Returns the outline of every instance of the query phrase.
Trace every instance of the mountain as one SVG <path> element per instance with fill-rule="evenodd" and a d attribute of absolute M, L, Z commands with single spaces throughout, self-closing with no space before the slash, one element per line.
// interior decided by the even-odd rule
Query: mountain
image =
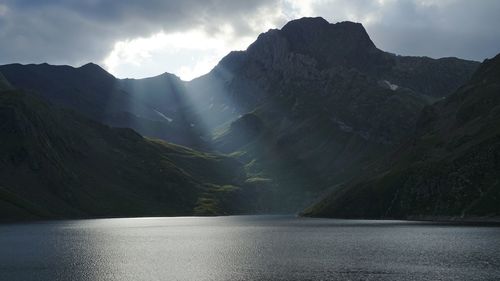
<path fill-rule="evenodd" d="M 174 75 L 166 73 L 155 77 L 143 79 L 117 79 L 96 64 L 90 63 L 78 68 L 66 66 L 13 64 L 0 66 L 0 70 L 15 88 L 30 90 L 54 104 L 66 107 L 81 113 L 92 119 L 112 126 L 133 128 L 143 135 L 155 137 L 185 145 L 208 149 L 210 134 L 213 129 L 253 110 L 271 97 L 283 92 L 290 98 L 311 85 L 315 87 L 306 91 L 324 94 L 335 91 L 337 80 L 352 79 L 350 72 L 365 75 L 382 87 L 402 90 L 434 100 L 450 93 L 466 80 L 478 63 L 452 58 L 436 59 L 398 56 L 384 52 L 376 48 L 361 24 L 346 22 L 331 24 L 321 18 L 305 18 L 289 22 L 280 30 L 271 30 L 263 34 L 245 51 L 229 53 L 210 73 L 191 82 L 184 82 Z M 288 86 L 280 90 L 279 86 Z"/>
<path fill-rule="evenodd" d="M 56 105 L 71 109 L 94 120 L 111 126 L 132 128 L 144 135 L 159 138 L 179 144 L 201 148 L 205 147 L 201 134 L 191 125 L 195 122 L 190 119 L 183 110 L 181 95 L 183 86 L 181 80 L 176 76 L 167 74 L 142 80 L 127 79 L 123 80 L 117 79 L 96 64 L 90 63 L 78 68 L 67 66 L 57 66 L 45 64 L 33 65 L 12 64 L 0 66 L 0 70 L 14 87 L 29 91 Z"/>
<path fill-rule="evenodd" d="M 302 18 L 288 23 L 281 29 L 274 29 L 261 34 L 245 51 L 230 52 L 207 74 L 187 83 L 168 73 L 145 79 L 117 79 L 95 64 L 90 64 L 77 68 L 62 66 L 16 64 L 0 66 L 0 70 L 14 87 L 28 91 L 58 106 L 69 108 L 94 120 L 111 126 L 132 128 L 142 135 L 159 138 L 207 152 L 224 154 L 241 161 L 246 178 L 239 185 L 245 188 L 239 190 L 249 197 L 246 211 L 275 212 L 292 212 L 301 210 L 313 202 L 330 187 L 350 181 L 366 171 L 365 167 L 391 153 L 412 135 L 422 110 L 431 104 L 446 97 L 467 81 L 480 64 L 476 62 L 452 58 L 437 59 L 401 56 L 385 52 L 377 48 L 361 24 L 350 22 L 332 24 L 321 18 Z"/>
<path fill-rule="evenodd" d="M 477 62 L 469 61 L 453 58 L 433 59 L 425 57 L 413 57 L 399 56 L 378 50 L 361 24 L 350 22 L 331 24 L 322 18 L 302 18 L 288 23 L 280 30 L 274 29 L 260 35 L 254 43 L 250 45 L 246 51 L 231 52 L 208 74 L 194 80 L 187 85 L 191 92 L 203 96 L 213 115 L 224 114 L 228 111 L 234 111 L 235 116 L 250 111 L 271 97 L 279 94 L 292 95 L 291 91 L 306 91 L 311 95 L 332 93 L 337 82 L 358 74 L 371 78 L 383 88 L 405 90 L 428 99 L 437 99 L 450 94 L 466 81 L 478 66 Z M 305 86 L 317 85 L 310 89 Z M 289 86 L 282 90 L 280 86 Z M 227 106 L 228 110 L 221 112 Z M 224 123 L 228 118 L 222 118 Z"/>
<path fill-rule="evenodd" d="M 247 171 L 259 178 L 269 179 L 281 189 L 280 202 L 285 202 L 290 198 L 290 206 L 302 206 L 323 192 L 327 187 L 359 175 L 361 167 L 389 152 L 407 138 L 414 128 L 420 112 L 425 106 L 450 94 L 471 76 L 479 63 L 454 58 L 434 59 L 423 57 L 404 57 L 381 51 L 374 44 L 361 24 L 349 22 L 331 24 L 321 18 L 304 18 L 287 23 L 281 30 L 271 30 L 262 34 L 245 51 L 231 52 L 208 74 L 192 81 L 186 87 L 193 100 L 197 100 L 200 114 L 209 128 L 214 128 L 214 146 L 220 151 L 233 154 L 246 164 Z"/>
<path fill-rule="evenodd" d="M 69 111 L 59 109 L 28 93 L 16 90 L 2 90 L 0 94 L 0 219 L 51 218 L 72 218 L 114 216 L 152 216 L 235 213 L 246 204 L 238 198 L 248 197 L 243 188 L 246 176 L 241 164 L 232 158 L 198 151 L 159 140 L 144 138 L 133 130 L 125 128 L 111 128 Z"/>
<path fill-rule="evenodd" d="M 304 215 L 353 218 L 421 218 L 484 219 L 500 218 L 500 54 L 492 59 L 484 61 L 469 81 L 446 99 L 425 108 L 419 118 L 415 135 L 401 146 L 381 164 L 381 171 L 362 180 L 341 186 L 321 201 L 306 211 Z"/>

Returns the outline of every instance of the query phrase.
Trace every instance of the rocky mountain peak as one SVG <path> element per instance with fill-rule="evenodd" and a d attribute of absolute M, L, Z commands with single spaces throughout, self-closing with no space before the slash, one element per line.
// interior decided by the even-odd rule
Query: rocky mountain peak
<path fill-rule="evenodd" d="M 98 75 L 109 78 L 113 78 L 114 80 L 114 76 L 108 72 L 100 66 L 94 63 L 88 63 L 76 69 L 84 73 L 92 75 Z"/>
<path fill-rule="evenodd" d="M 92 69 L 96 70 L 99 69 L 103 69 L 98 65 L 94 63 L 90 62 L 89 63 L 85 63 L 87 64 L 81 66 L 80 68 L 87 69 Z"/>
<path fill-rule="evenodd" d="M 374 48 L 375 46 L 364 28 L 362 24 L 353 22 L 346 21 L 333 24 L 320 17 L 316 18 L 303 18 L 291 21 L 284 26 L 281 30 L 285 35 L 294 45 L 301 41 L 305 44 L 312 43 L 318 44 L 322 42 L 329 43 L 335 42 L 338 44 L 342 42 L 351 46 L 349 47 L 356 47 L 360 45 L 364 47 Z M 340 45 L 336 47 L 342 47 L 346 45 Z"/>
<path fill-rule="evenodd" d="M 290 21 L 283 26 L 282 30 L 285 31 L 298 32 L 302 32 L 314 29 L 326 28 L 326 27 L 331 24 L 323 18 L 321 17 L 304 17 L 302 18 Z"/>
<path fill-rule="evenodd" d="M 341 38 L 346 40 L 355 38 L 361 42 L 369 43 L 373 45 L 365 29 L 361 23 L 346 21 L 335 23 L 330 23 L 321 17 L 304 17 L 304 18 L 293 20 L 284 25 L 281 31 L 289 36 L 293 34 L 301 36 L 308 36 L 313 37 L 321 35 L 327 35 L 336 37 L 340 36 L 344 36 L 347 38 Z"/>
<path fill-rule="evenodd" d="M 328 68 L 334 66 L 357 67 L 362 67 L 368 61 L 374 61 L 374 57 L 379 57 L 381 52 L 377 49 L 364 28 L 360 23 L 348 22 L 341 22 L 332 24 L 320 17 L 313 18 L 303 18 L 291 21 L 284 26 L 281 30 L 273 29 L 260 35 L 254 43 L 247 50 L 250 57 L 256 58 L 262 61 L 273 61 L 286 59 L 290 53 L 298 54 L 306 56 L 315 60 L 320 68 Z"/>

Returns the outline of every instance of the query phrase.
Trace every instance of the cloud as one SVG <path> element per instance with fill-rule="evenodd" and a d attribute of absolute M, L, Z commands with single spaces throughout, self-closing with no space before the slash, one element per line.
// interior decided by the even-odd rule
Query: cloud
<path fill-rule="evenodd" d="M 129 77 L 133 76 L 138 78 L 152 76 L 164 72 L 176 73 L 184 80 L 189 80 L 204 74 L 211 70 L 223 56 L 232 50 L 237 50 L 244 49 L 255 39 L 252 37 L 244 37 L 236 36 L 233 29 L 229 25 L 224 28 L 222 26 L 216 35 L 212 35 L 203 30 L 195 29 L 184 32 L 177 32 L 169 33 L 161 32 L 145 38 L 139 38 L 117 42 L 113 49 L 104 61 L 104 64 L 109 71 L 119 77 Z"/>
<path fill-rule="evenodd" d="M 332 0 L 328 1 L 318 0 L 309 2 L 309 9 L 313 14 L 322 15 L 331 22 L 349 20 L 363 23 L 375 44 L 381 49 L 403 55 L 424 55 L 436 58 L 448 56 L 453 56 L 475 60 L 482 60 L 495 55 L 500 52 L 500 5 L 500 1 L 492 0 L 473 1 L 465 0 L 355 0 L 350 1 Z"/>
<path fill-rule="evenodd" d="M 109 71 L 119 77 L 146 77 L 165 72 L 175 73 L 185 80 L 190 80 L 208 72 L 227 54 L 233 50 L 243 50 L 254 41 L 257 35 L 263 31 L 276 27 L 281 20 L 283 24 L 286 20 L 279 5 L 262 6 L 255 10 L 252 15 L 246 15 L 233 21 L 222 21 L 216 26 L 204 25 L 196 26 L 191 29 L 180 32 L 164 30 L 146 37 L 122 40 L 116 43 L 110 53 L 104 60 L 104 64 Z"/>
<path fill-rule="evenodd" d="M 102 61 L 113 48 L 116 42 L 151 36 L 158 33 L 182 32 L 194 29 L 199 29 L 213 35 L 223 32 L 222 27 L 228 24 L 238 28 L 238 33 L 243 37 L 254 30 L 249 21 L 264 8 L 276 6 L 279 2 L 261 0 L 253 1 L 228 1 L 214 0 L 194 1 L 190 0 L 176 1 L 144 0 L 140 1 L 130 0 L 113 1 L 109 0 L 39 0 L 35 1 L 21 0 L 0 0 L 1 11 L 0 20 L 4 23 L 0 27 L 0 63 L 13 62 L 35 62 L 48 61 L 54 63 L 63 63 L 76 64 L 91 61 Z"/>
<path fill-rule="evenodd" d="M 102 64 L 119 77 L 145 77 L 169 71 L 188 79 L 207 71 L 223 56 L 232 49 L 243 49 L 256 38 L 258 34 L 272 28 L 280 28 L 286 21 L 303 16 L 322 16 L 331 22 L 349 20 L 363 23 L 373 40 L 381 49 L 404 55 L 427 55 L 432 57 L 455 56 L 478 60 L 493 56 L 500 51 L 500 1 L 492 0 L 473 1 L 463 0 L 256 0 L 185 0 L 181 1 L 149 0 L 138 1 L 134 0 L 0 0 L 0 64 L 15 62 L 28 63 L 48 62 L 55 64 L 80 65 L 90 61 Z"/>

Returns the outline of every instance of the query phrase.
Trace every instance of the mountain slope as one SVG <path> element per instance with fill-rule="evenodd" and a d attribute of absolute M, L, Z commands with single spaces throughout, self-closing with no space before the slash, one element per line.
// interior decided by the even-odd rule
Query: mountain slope
<path fill-rule="evenodd" d="M 14 87 L 32 92 L 53 104 L 74 110 L 96 121 L 116 127 L 125 127 L 132 128 L 144 135 L 159 138 L 180 144 L 196 147 L 204 147 L 204 143 L 199 133 L 190 124 L 194 122 L 183 112 L 182 97 L 182 81 L 173 75 L 162 75 L 157 77 L 141 80 L 126 79 L 122 80 L 117 79 L 97 65 L 90 63 L 78 68 L 67 66 L 56 66 L 45 64 L 36 65 L 32 64 L 28 65 L 14 64 L 0 66 L 1 70 Z"/>
<path fill-rule="evenodd" d="M 304 18 L 287 23 L 281 30 L 271 30 L 263 34 L 245 51 L 233 52 L 224 58 L 209 74 L 194 80 L 186 86 L 193 100 L 199 100 L 200 115 L 206 116 L 207 127 L 216 128 L 214 139 L 215 146 L 218 150 L 236 155 L 247 164 L 247 171 L 259 177 L 269 179 L 282 188 L 281 201 L 286 201 L 294 189 L 298 192 L 290 204 L 296 206 L 304 204 L 322 192 L 326 187 L 347 180 L 361 172 L 361 167 L 389 152 L 412 132 L 420 112 L 429 103 L 449 94 L 467 80 L 477 67 L 477 63 L 453 58 L 438 59 L 398 56 L 378 50 L 360 23 L 346 22 L 331 24 L 321 18 Z M 254 124 L 248 124 L 248 120 L 254 120 Z M 232 123 L 226 120 L 237 119 Z"/>
<path fill-rule="evenodd" d="M 402 145 L 388 161 L 387 168 L 382 172 L 358 182 L 340 187 L 326 198 L 306 211 L 305 215 L 318 216 L 369 218 L 435 218 L 444 217 L 449 218 L 500 217 L 500 54 L 496 57 L 483 63 L 470 81 L 446 99 L 426 108 L 420 116 L 416 136 L 410 141 Z"/>
<path fill-rule="evenodd" d="M 12 87 L 5 77 L 4 77 L 2 73 L 0 71 L 0 91 L 8 90 L 12 88 Z"/>
<path fill-rule="evenodd" d="M 146 139 L 130 129 L 116 129 L 105 126 L 70 112 L 57 109 L 32 95 L 13 90 L 0 91 L 0 219 L 34 218 L 62 218 L 116 216 L 184 215 L 225 212 L 229 210 L 219 203 L 226 197 L 239 192 L 238 186 L 244 182 L 245 174 L 240 163 L 231 158 L 203 153 L 157 140 Z"/>

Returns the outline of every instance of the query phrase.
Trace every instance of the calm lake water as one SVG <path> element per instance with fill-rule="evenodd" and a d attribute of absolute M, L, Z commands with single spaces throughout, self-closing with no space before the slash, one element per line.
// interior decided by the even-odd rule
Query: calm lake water
<path fill-rule="evenodd" d="M 135 280 L 218 280 L 415 280 L 500 280 L 500 228 L 393 221 L 363 221 L 297 218 L 289 216 L 235 216 L 231 217 L 207 217 L 105 219 L 64 221 L 0 225 L 0 280 L 118 280 L 122 281 Z"/>

